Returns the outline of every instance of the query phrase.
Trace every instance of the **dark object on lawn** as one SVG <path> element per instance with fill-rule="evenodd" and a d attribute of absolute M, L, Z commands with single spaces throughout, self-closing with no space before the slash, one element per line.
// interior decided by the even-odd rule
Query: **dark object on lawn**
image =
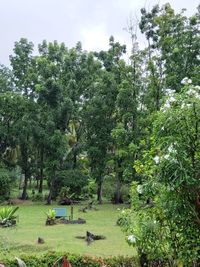
<path fill-rule="evenodd" d="M 38 238 L 38 244 L 44 244 L 45 243 L 43 238 L 39 237 Z"/>
<path fill-rule="evenodd" d="M 86 236 L 77 236 L 75 237 L 79 239 L 83 239 L 87 242 L 87 246 L 88 245 L 92 244 L 90 243 L 96 240 L 102 240 L 106 239 L 106 237 L 102 235 L 95 235 L 88 231 L 86 231 Z"/>
<path fill-rule="evenodd" d="M 67 206 L 74 204 L 79 204 L 80 202 L 80 201 L 69 199 L 65 199 L 61 201 L 59 201 L 60 206 L 61 205 L 69 205 Z"/>
<path fill-rule="evenodd" d="M 65 224 L 85 224 L 86 222 L 86 220 L 81 218 L 76 219 L 78 220 L 70 220 L 62 219 L 58 222 Z"/>
<path fill-rule="evenodd" d="M 56 223 L 56 221 L 50 218 L 47 218 L 46 221 L 46 225 L 55 225 Z"/>
<path fill-rule="evenodd" d="M 16 224 L 16 220 L 12 220 L 6 221 L 2 220 L 1 222 L 0 220 L 0 226 L 2 227 L 6 227 L 15 226 Z"/>

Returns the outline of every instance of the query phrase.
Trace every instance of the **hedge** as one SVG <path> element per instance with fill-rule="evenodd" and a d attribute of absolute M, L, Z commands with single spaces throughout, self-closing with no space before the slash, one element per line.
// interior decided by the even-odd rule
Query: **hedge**
<path fill-rule="evenodd" d="M 120 257 L 101 258 L 86 256 L 82 255 L 84 256 L 69 254 L 63 254 L 56 252 L 50 252 L 41 256 L 33 256 L 35 255 L 29 256 L 26 255 L 19 257 L 26 263 L 27 267 L 52 267 L 55 262 L 60 258 L 64 256 L 69 260 L 72 266 L 73 267 L 104 267 L 102 266 L 111 267 L 138 267 L 138 261 L 136 257 L 124 257 L 118 256 Z M 6 260 L 1 261 L 0 259 L 0 263 L 4 264 L 7 267 L 16 267 L 18 266 L 16 260 L 4 259 Z M 56 267 L 60 266 L 62 265 L 56 265 L 58 266 Z"/>

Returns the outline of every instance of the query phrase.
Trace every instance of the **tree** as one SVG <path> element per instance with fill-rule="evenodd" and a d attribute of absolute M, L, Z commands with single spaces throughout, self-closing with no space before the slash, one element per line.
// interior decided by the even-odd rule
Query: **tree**
<path fill-rule="evenodd" d="M 172 261 L 184 263 L 186 265 L 196 264 L 198 260 L 199 251 L 200 215 L 199 194 L 200 196 L 199 177 L 199 167 L 200 161 L 199 154 L 200 126 L 199 122 L 200 104 L 200 87 L 191 85 L 191 79 L 185 78 L 182 82 L 184 85 L 180 93 L 175 93 L 175 90 L 168 90 L 165 103 L 163 105 L 161 111 L 157 113 L 154 123 L 154 130 L 151 138 L 152 142 L 151 149 L 145 153 L 142 161 L 138 161 L 135 165 L 136 170 L 143 175 L 143 183 L 139 188 L 134 185 L 132 195 L 134 216 L 137 226 L 131 225 L 128 231 L 132 232 L 135 238 L 135 243 L 138 247 L 140 255 L 149 259 L 157 257 L 166 258 Z"/>
<path fill-rule="evenodd" d="M 114 120 L 112 116 L 114 104 L 116 96 L 116 86 L 114 81 L 112 75 L 104 71 L 102 73 L 102 77 L 99 78 L 98 82 L 95 82 L 94 85 L 95 94 L 93 96 L 88 102 L 84 112 L 84 120 L 86 127 L 86 137 L 87 153 L 89 158 L 92 177 L 94 177 L 96 181 L 98 186 L 97 193 L 97 198 L 100 204 L 102 203 L 102 186 L 103 180 L 106 170 L 106 163 L 108 159 L 108 152 L 111 145 L 111 131 L 113 127 Z"/>

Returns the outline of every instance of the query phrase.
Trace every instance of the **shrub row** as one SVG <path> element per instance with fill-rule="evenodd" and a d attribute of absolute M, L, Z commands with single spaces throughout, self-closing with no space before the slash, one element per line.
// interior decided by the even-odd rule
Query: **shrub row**
<path fill-rule="evenodd" d="M 55 252 L 50 252 L 41 256 L 28 256 L 26 255 L 19 257 L 26 263 L 27 267 L 52 267 L 56 261 L 60 262 L 60 265 L 55 265 L 58 267 L 58 266 L 62 266 L 61 264 L 62 260 L 58 261 L 58 259 L 62 259 L 63 255 L 70 261 L 72 267 L 104 267 L 102 266 L 111 267 L 138 267 L 138 262 L 136 258 L 134 257 L 124 257 L 118 256 L 120 257 L 101 258 L 86 256 L 82 255 L 84 256 L 70 254 L 66 254 L 64 255 L 63 254 Z M 0 261 L 2 263 L 7 267 L 16 267 L 18 266 L 16 260 L 5 259 L 3 262 Z"/>

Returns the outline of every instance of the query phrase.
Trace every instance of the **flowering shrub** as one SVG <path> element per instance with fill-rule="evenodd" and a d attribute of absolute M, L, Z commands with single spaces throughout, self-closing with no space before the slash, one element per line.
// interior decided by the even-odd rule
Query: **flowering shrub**
<path fill-rule="evenodd" d="M 192 81 L 188 78 L 184 78 L 181 82 L 183 86 L 182 90 L 179 94 L 169 88 L 165 90 L 165 100 L 160 111 L 155 115 L 157 116 L 153 127 L 153 133 L 151 139 L 151 149 L 145 153 L 142 161 L 136 161 L 134 166 L 136 171 L 144 177 L 142 186 L 134 183 L 132 187 L 132 212 L 135 219 L 125 230 L 129 236 L 127 240 L 129 244 L 137 247 L 140 257 L 148 261 L 154 259 L 166 259 L 171 264 L 176 264 L 183 263 L 187 266 L 196 266 L 200 261 L 200 182 L 199 184 L 200 175 L 200 86 L 196 85 L 192 85 Z"/>

